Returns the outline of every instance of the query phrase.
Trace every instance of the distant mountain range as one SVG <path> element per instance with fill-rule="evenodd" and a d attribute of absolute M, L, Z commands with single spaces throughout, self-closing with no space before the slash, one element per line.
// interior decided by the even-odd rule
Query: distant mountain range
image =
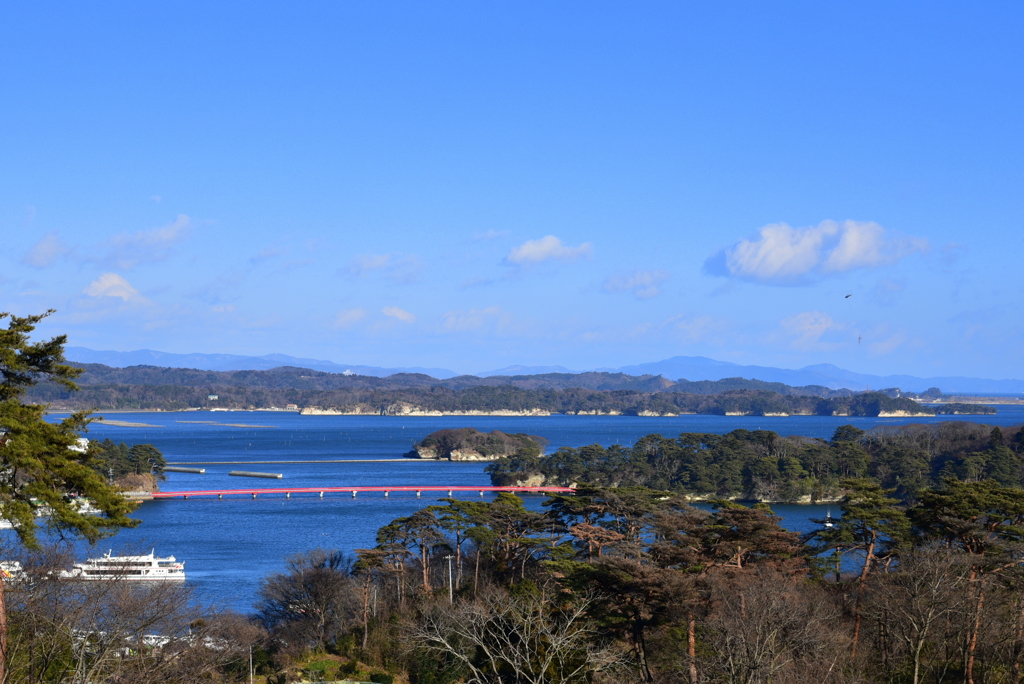
<path fill-rule="evenodd" d="M 633 376 L 660 375 L 670 380 L 711 381 L 739 377 L 796 386 L 818 385 L 834 389 L 866 390 L 898 387 L 909 392 L 921 392 L 936 386 L 947 394 L 1024 394 L 1024 380 L 1012 379 L 999 380 L 953 376 L 923 378 L 907 375 L 882 376 L 858 373 L 829 364 L 817 364 L 794 370 L 725 362 L 703 357 L 677 356 L 665 360 L 616 368 L 593 369 L 602 372 L 622 373 Z M 239 370 L 267 370 L 283 366 L 290 366 L 331 373 L 346 373 L 375 377 L 385 377 L 398 373 L 419 373 L 440 379 L 448 379 L 460 375 L 447 369 L 415 367 L 387 368 L 358 365 L 345 365 L 329 361 L 301 358 L 280 354 L 253 356 L 222 354 L 175 354 L 150 350 L 141 350 L 129 352 L 97 351 L 80 347 L 69 347 L 65 349 L 68 360 L 84 363 L 96 363 L 118 368 L 141 365 L 218 371 Z M 571 371 L 561 366 L 517 366 L 477 373 L 476 377 L 513 376 L 582 372 L 588 371 Z"/>
<path fill-rule="evenodd" d="M 633 375 L 654 374 L 673 379 L 685 378 L 689 380 L 717 380 L 729 377 L 755 378 L 767 382 L 780 382 L 791 386 L 822 385 L 833 389 L 844 388 L 855 390 L 897 388 L 912 392 L 922 392 L 932 387 L 937 387 L 947 394 L 961 393 L 976 394 L 1024 394 L 1024 380 L 1014 379 L 995 380 L 957 376 L 945 376 L 924 378 L 907 375 L 895 375 L 883 376 L 858 373 L 840 368 L 831 364 L 817 364 L 794 370 L 723 362 L 704 357 L 690 357 L 678 356 L 667 360 L 618 368 L 615 371 Z"/>
<path fill-rule="evenodd" d="M 534 375 L 556 373 L 578 373 L 586 371 L 573 371 L 562 366 L 533 366 L 514 365 L 491 371 L 480 372 L 474 374 L 478 377 L 506 376 L 521 375 Z"/>
<path fill-rule="evenodd" d="M 343 365 L 329 361 L 295 357 L 281 354 L 270 354 L 262 356 L 250 356 L 226 354 L 205 354 L 201 353 L 179 354 L 150 350 L 138 350 L 129 352 L 107 351 L 97 351 L 81 347 L 65 347 L 65 355 L 68 360 L 84 363 L 94 363 L 119 368 L 141 365 L 220 371 L 243 370 L 268 370 L 284 366 L 291 366 L 332 373 L 344 373 L 348 371 L 354 374 L 376 377 L 384 377 L 398 373 L 421 373 L 440 379 L 450 378 L 459 374 L 445 369 L 416 367 L 400 368 L 386 368 L 358 365 Z"/>

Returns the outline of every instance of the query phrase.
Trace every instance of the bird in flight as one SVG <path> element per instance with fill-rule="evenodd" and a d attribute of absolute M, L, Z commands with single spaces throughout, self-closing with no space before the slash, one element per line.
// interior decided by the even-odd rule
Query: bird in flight
<path fill-rule="evenodd" d="M 862 344 L 861 343 L 862 337 L 860 334 L 858 337 L 858 345 Z"/>
<path fill-rule="evenodd" d="M 848 298 L 852 297 L 852 294 L 846 294 L 844 298 L 848 299 Z"/>

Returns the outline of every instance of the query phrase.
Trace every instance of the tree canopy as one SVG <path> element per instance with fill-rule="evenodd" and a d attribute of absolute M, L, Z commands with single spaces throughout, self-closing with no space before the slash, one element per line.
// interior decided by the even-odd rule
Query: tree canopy
<path fill-rule="evenodd" d="M 0 329 L 0 427 L 3 434 L 0 443 L 0 518 L 10 521 L 21 542 L 30 547 L 38 546 L 37 514 L 46 513 L 51 524 L 63 531 L 76 533 L 93 543 L 106 534 L 138 523 L 128 516 L 135 506 L 127 501 L 92 468 L 94 454 L 80 443 L 80 433 L 86 430 L 89 420 L 88 412 L 76 412 L 57 422 L 46 421 L 46 405 L 23 403 L 24 395 L 30 387 L 43 380 L 54 382 L 73 390 L 79 371 L 65 362 L 62 350 L 67 338 L 62 336 L 39 342 L 31 342 L 29 336 L 41 320 L 53 312 L 23 317 L 0 312 L 0 321 L 8 320 L 7 329 Z M 103 515 L 87 515 L 74 501 L 74 497 L 88 497 Z"/>

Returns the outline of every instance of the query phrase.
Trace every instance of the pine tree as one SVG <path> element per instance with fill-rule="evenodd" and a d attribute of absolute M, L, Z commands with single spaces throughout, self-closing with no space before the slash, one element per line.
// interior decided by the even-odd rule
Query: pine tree
<path fill-rule="evenodd" d="M 65 363 L 63 352 L 66 336 L 59 336 L 43 342 L 30 343 L 29 336 L 40 320 L 52 314 L 52 310 L 40 315 L 22 317 L 0 312 L 0 321 L 8 318 L 8 327 L 0 330 L 0 518 L 9 521 L 21 543 L 30 548 L 38 548 L 37 511 L 46 510 L 51 525 L 66 533 L 77 534 L 92 542 L 123 527 L 135 526 L 139 522 L 127 516 L 134 508 L 90 466 L 93 456 L 79 444 L 80 434 L 89 424 L 88 412 L 77 412 L 58 422 L 45 421 L 45 405 L 22 403 L 26 390 L 41 381 L 50 381 L 76 391 L 74 380 L 82 371 Z M 0 581 L 0 681 L 6 681 L 7 628 L 3 587 Z M 83 514 L 68 495 L 89 497 L 103 516 Z"/>

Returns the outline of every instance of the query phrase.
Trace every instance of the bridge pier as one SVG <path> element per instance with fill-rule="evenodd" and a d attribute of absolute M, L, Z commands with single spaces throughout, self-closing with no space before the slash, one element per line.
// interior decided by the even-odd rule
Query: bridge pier
<path fill-rule="evenodd" d="M 223 494 L 218 494 L 218 499 L 223 499 Z"/>
<path fill-rule="evenodd" d="M 290 499 L 291 495 L 291 492 L 287 492 L 286 494 L 286 498 Z"/>
<path fill-rule="evenodd" d="M 416 495 L 418 498 L 421 497 L 421 492 L 422 491 L 418 490 L 416 491 Z"/>
<path fill-rule="evenodd" d="M 352 490 L 352 498 L 356 498 L 357 494 L 357 492 L 356 490 Z"/>
<path fill-rule="evenodd" d="M 482 490 L 479 491 L 479 496 L 482 497 L 484 496 L 484 491 Z"/>
<path fill-rule="evenodd" d="M 389 497 L 389 491 L 385 490 L 384 493 L 384 497 L 387 498 Z"/>
<path fill-rule="evenodd" d="M 257 494 L 256 492 L 252 492 L 252 499 L 256 499 L 257 498 Z"/>
<path fill-rule="evenodd" d="M 183 500 L 187 500 L 188 499 L 188 495 L 184 495 L 183 498 Z"/>
<path fill-rule="evenodd" d="M 324 497 L 324 493 L 325 492 L 321 491 L 319 493 L 319 498 L 323 499 Z"/>
<path fill-rule="evenodd" d="M 453 495 L 453 491 L 452 490 L 448 490 L 448 496 L 450 499 Z"/>

